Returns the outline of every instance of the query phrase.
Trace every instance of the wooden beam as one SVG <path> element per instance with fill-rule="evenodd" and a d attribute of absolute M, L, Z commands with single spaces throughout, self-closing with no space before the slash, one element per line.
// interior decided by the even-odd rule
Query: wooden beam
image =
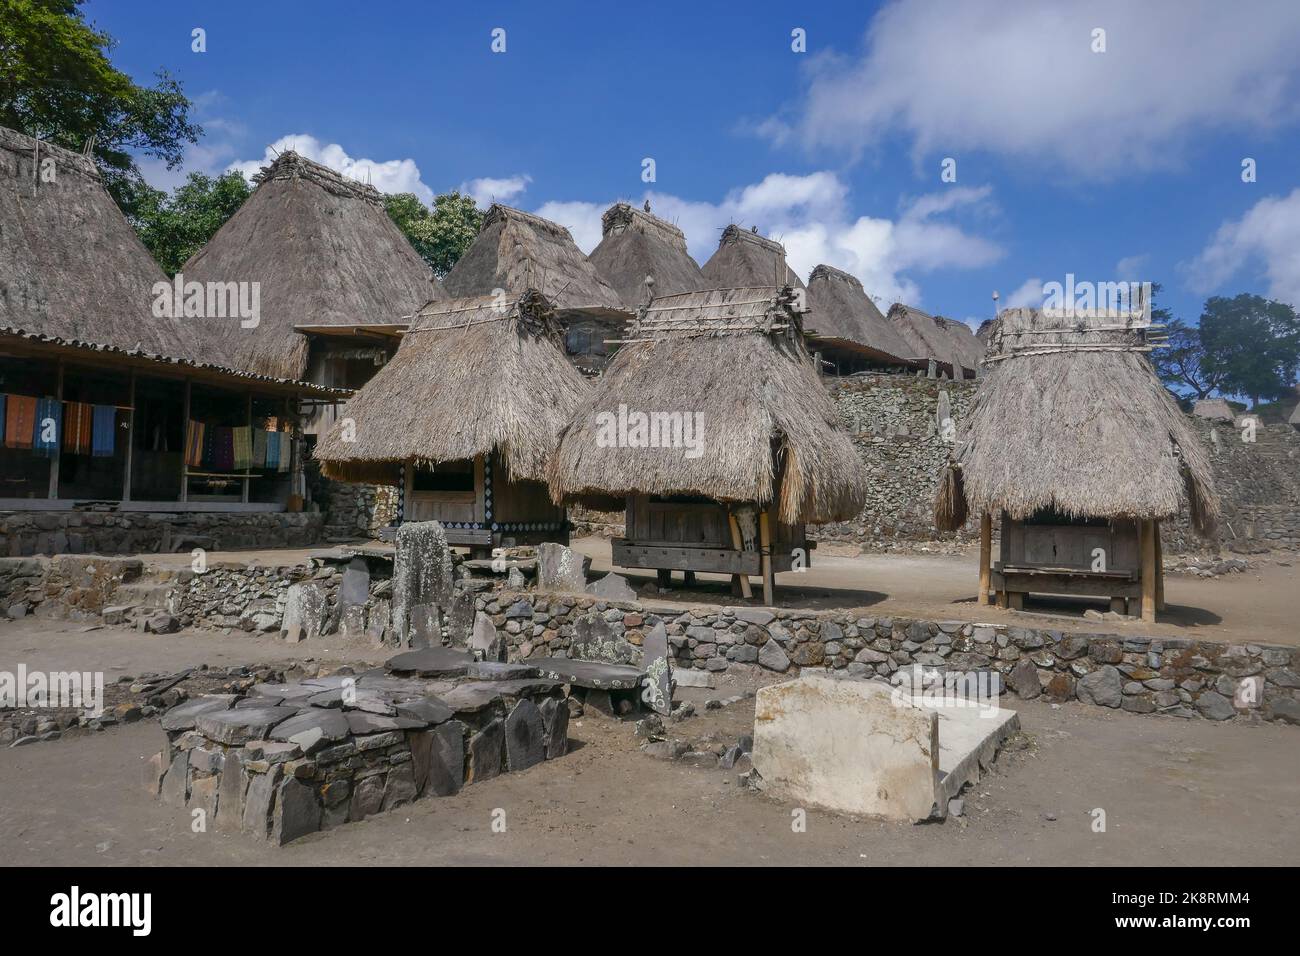
<path fill-rule="evenodd" d="M 1156 611 L 1160 612 L 1165 610 L 1165 575 L 1164 571 L 1160 521 L 1154 521 L 1154 528 L 1156 577 Z"/>
<path fill-rule="evenodd" d="M 127 416 L 127 440 L 124 464 L 124 468 L 122 502 L 129 502 L 131 498 L 131 478 L 135 429 L 135 415 L 137 372 L 132 367 L 129 377 L 129 390 Z"/>
<path fill-rule="evenodd" d="M 63 360 L 59 358 L 57 366 L 56 399 L 58 403 L 59 424 L 55 431 L 55 444 L 50 459 L 50 465 L 48 491 L 48 499 L 57 499 L 59 495 L 59 471 L 63 438 L 63 430 L 66 425 L 63 413 L 63 402 L 65 366 Z M 35 424 L 38 435 L 43 429 L 42 423 L 39 419 Z"/>
<path fill-rule="evenodd" d="M 981 516 L 980 535 L 979 589 L 977 600 L 978 605 L 988 605 L 989 599 L 991 552 L 991 528 L 992 522 L 990 513 L 986 512 Z"/>
<path fill-rule="evenodd" d="M 1150 519 L 1143 519 L 1140 526 L 1140 541 L 1142 565 L 1141 588 L 1141 619 L 1147 623 L 1155 622 L 1156 606 L 1156 550 L 1154 521 Z"/>
<path fill-rule="evenodd" d="M 188 499 L 188 466 L 186 462 L 188 447 L 188 442 L 191 413 L 191 380 L 186 378 L 184 384 L 183 415 L 183 425 L 182 432 L 185 437 L 181 459 L 181 480 L 180 501 L 185 503 Z"/>
<path fill-rule="evenodd" d="M 770 523 L 769 512 L 765 510 L 759 514 L 760 547 L 762 575 L 763 598 L 765 606 L 772 606 L 774 602 L 774 577 L 772 565 Z"/>
<path fill-rule="evenodd" d="M 729 513 L 728 518 L 733 548 L 738 552 L 743 551 L 743 543 L 737 519 Z M 747 574 L 738 574 L 733 576 L 733 581 L 739 585 L 741 596 L 752 599 L 753 595 L 751 586 Z"/>

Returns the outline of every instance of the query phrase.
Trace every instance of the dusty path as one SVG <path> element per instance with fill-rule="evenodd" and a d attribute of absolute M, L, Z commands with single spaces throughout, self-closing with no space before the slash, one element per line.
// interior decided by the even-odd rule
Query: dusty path
<path fill-rule="evenodd" d="M 1035 702 L 1019 705 L 1028 746 L 1001 756 L 993 773 L 968 795 L 967 818 L 926 826 L 886 823 L 808 811 L 807 833 L 791 832 L 791 806 L 736 787 L 734 773 L 654 760 L 636 750 L 631 726 L 588 716 L 570 725 L 575 750 L 564 758 L 467 788 L 455 797 L 428 800 L 277 849 L 231 835 L 190 832 L 187 813 L 151 802 L 138 789 L 141 762 L 163 739 L 155 722 L 128 725 L 100 734 L 0 752 L 0 862 L 6 865 L 277 864 L 344 866 L 383 864 L 880 865 L 902 864 L 1293 865 L 1300 856 L 1300 780 L 1295 759 L 1300 736 L 1296 728 L 1215 724 L 1126 715 L 1070 704 L 1057 709 Z M 729 732 L 746 723 L 746 712 L 729 709 L 679 724 L 682 733 L 699 734 L 724 721 Z M 1092 833 L 1090 811 L 1099 807 L 1107 812 L 1107 832 Z M 493 810 L 505 810 L 506 833 L 492 833 Z"/>

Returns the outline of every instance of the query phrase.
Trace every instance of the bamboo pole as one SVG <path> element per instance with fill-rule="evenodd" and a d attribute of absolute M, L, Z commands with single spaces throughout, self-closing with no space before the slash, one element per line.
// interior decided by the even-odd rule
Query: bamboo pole
<path fill-rule="evenodd" d="M 1156 612 L 1165 611 L 1165 577 L 1163 563 L 1163 554 L 1160 525 L 1160 521 L 1153 522 L 1154 530 L 1156 578 Z"/>
<path fill-rule="evenodd" d="M 734 515 L 728 515 L 733 548 L 739 553 L 743 552 L 743 545 L 738 523 Z M 733 575 L 733 582 L 738 582 L 741 595 L 746 598 L 753 598 L 752 589 L 747 575 L 742 573 Z"/>
<path fill-rule="evenodd" d="M 1141 588 L 1141 620 L 1149 624 L 1155 622 L 1156 602 L 1156 567 L 1154 521 L 1150 519 L 1144 519 L 1141 523 L 1140 539 L 1142 563 Z"/>
<path fill-rule="evenodd" d="M 976 602 L 980 605 L 988 605 L 991 574 L 991 514 L 986 512 L 981 516 L 980 535 L 979 591 Z"/>
<path fill-rule="evenodd" d="M 774 602 L 774 579 L 771 554 L 771 540 L 769 514 L 766 510 L 759 513 L 759 520 L 763 598 L 765 606 L 772 606 Z"/>

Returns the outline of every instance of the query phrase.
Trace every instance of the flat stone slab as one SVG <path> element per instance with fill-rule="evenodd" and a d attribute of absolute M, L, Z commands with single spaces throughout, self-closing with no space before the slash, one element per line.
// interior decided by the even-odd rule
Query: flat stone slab
<path fill-rule="evenodd" d="M 472 654 L 443 647 L 430 647 L 399 654 L 388 660 L 385 665 L 387 670 L 394 673 L 410 673 L 426 677 L 460 676 L 466 673 L 468 668 L 475 660 Z"/>
<path fill-rule="evenodd" d="M 309 711 L 299 713 L 276 725 L 270 736 L 271 740 L 298 743 L 301 747 L 306 739 L 310 744 L 321 743 L 333 743 L 344 739 L 351 733 L 349 722 L 340 710 L 314 708 Z M 303 746 L 305 752 L 310 746 Z"/>
<path fill-rule="evenodd" d="M 359 711 L 348 711 L 343 715 L 353 735 L 362 735 L 387 732 L 396 730 L 421 729 L 426 726 L 424 721 L 401 717 L 391 717 Z"/>
<path fill-rule="evenodd" d="M 208 695 L 189 700 L 170 708 L 161 718 L 162 729 L 169 731 L 184 731 L 194 729 L 199 717 L 206 714 L 230 709 L 236 700 L 236 695 Z"/>
<path fill-rule="evenodd" d="M 200 715 L 196 723 L 196 729 L 210 739 L 229 745 L 242 745 L 251 740 L 264 739 L 269 736 L 274 727 L 297 714 L 299 709 L 293 707 L 272 706 L 268 707 L 247 707 L 211 712 Z"/>
<path fill-rule="evenodd" d="M 454 715 L 454 711 L 439 697 L 432 695 L 427 695 L 420 698 L 399 702 L 395 706 L 396 711 L 399 716 L 422 721 L 427 724 L 439 724 L 448 720 Z"/>
<path fill-rule="evenodd" d="M 1018 727 L 1018 715 L 987 703 L 964 706 L 931 705 L 883 682 L 839 680 L 810 675 L 759 690 L 756 697 L 755 730 L 752 761 L 766 789 L 779 798 L 838 811 L 915 822 L 946 816 L 948 803 L 964 783 L 978 781 L 981 766 L 989 765 L 1001 741 Z"/>
<path fill-rule="evenodd" d="M 467 676 L 473 679 L 482 680 L 502 680 L 537 677 L 537 668 L 526 664 L 512 663 L 505 663 L 493 661 L 477 661 L 469 666 Z"/>
<path fill-rule="evenodd" d="M 461 684 L 441 696 L 442 702 L 455 713 L 475 713 L 501 700 L 502 696 L 502 685 L 507 682 L 493 681 Z"/>
<path fill-rule="evenodd" d="M 634 689 L 640 684 L 643 674 L 641 669 L 632 665 L 602 663 L 591 661 L 556 658 L 530 658 L 529 663 L 535 667 L 540 676 L 576 686 L 603 690 Z"/>
<path fill-rule="evenodd" d="M 508 769 L 512 772 L 523 770 L 542 762 L 546 757 L 545 725 L 540 710 L 529 700 L 520 700 L 512 710 L 505 723 L 506 752 Z"/>

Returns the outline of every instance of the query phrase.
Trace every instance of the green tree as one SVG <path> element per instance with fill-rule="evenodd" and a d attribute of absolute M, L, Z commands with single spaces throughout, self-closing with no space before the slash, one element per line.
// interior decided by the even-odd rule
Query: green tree
<path fill-rule="evenodd" d="M 1153 310 L 1153 321 L 1165 323 L 1166 346 L 1150 354 L 1159 378 L 1178 395 L 1203 399 L 1219 390 L 1223 379 L 1222 371 L 1209 367 L 1199 329 L 1180 320 L 1170 318 L 1167 310 Z"/>
<path fill-rule="evenodd" d="M 223 224 L 236 212 L 251 192 L 251 187 L 239 172 L 230 172 L 215 177 L 196 172 L 189 175 L 187 180 L 170 195 L 150 187 L 144 188 L 130 217 L 142 241 L 168 275 L 174 275 L 190 257 L 206 244 Z"/>
<path fill-rule="evenodd" d="M 432 209 L 425 206 L 413 193 L 385 195 L 384 202 L 387 212 L 418 253 L 431 266 L 437 277 L 445 276 L 472 242 L 480 227 L 483 215 L 471 197 L 453 191 L 435 196 Z"/>
<path fill-rule="evenodd" d="M 1300 318 L 1290 305 L 1243 293 L 1232 298 L 1212 297 L 1206 301 L 1199 325 L 1200 339 L 1205 352 L 1205 365 L 1210 374 L 1220 376 L 1220 391 L 1250 397 L 1256 407 L 1264 399 L 1277 399 L 1289 394 L 1300 373 Z"/>
<path fill-rule="evenodd" d="M 104 177 L 105 187 L 128 215 L 137 203 L 147 201 L 148 191 L 134 157 L 140 154 L 162 159 L 170 169 L 179 165 L 185 145 L 197 141 L 203 130 L 189 119 L 190 104 L 177 80 L 160 70 L 152 87 L 141 86 L 112 66 L 107 55 L 117 41 L 88 24 L 79 8 L 85 0 L 0 0 L 0 124 L 79 152 L 93 138 L 93 156 Z"/>

